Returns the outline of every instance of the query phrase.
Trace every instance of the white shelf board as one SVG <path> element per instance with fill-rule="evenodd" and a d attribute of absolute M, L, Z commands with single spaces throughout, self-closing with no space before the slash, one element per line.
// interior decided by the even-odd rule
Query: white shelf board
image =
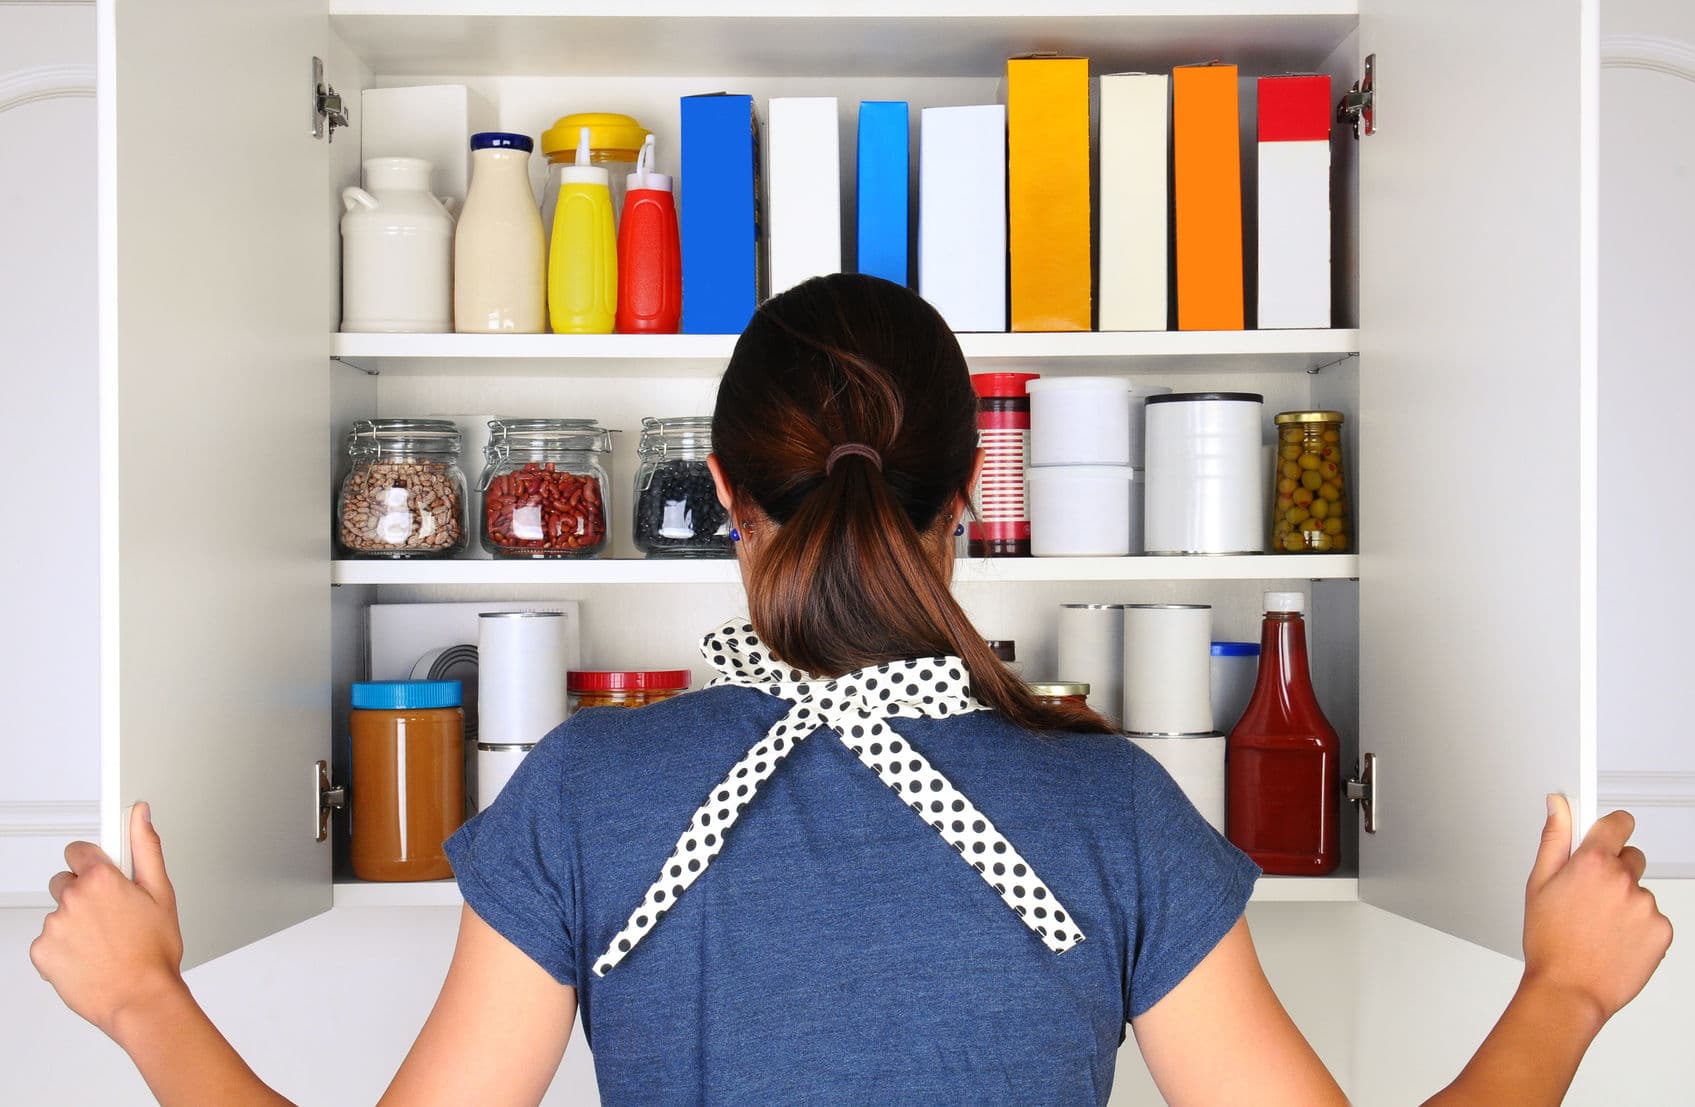
<path fill-rule="evenodd" d="M 476 585 L 509 586 L 561 584 L 690 584 L 733 583 L 740 580 L 738 564 L 732 560 L 561 559 L 557 560 L 371 560 L 338 560 L 331 563 L 331 584 L 394 585 Z M 1210 557 L 1143 557 L 962 559 L 956 563 L 955 580 L 960 583 L 1035 583 L 1085 581 L 1177 581 L 1350 579 L 1358 577 L 1357 555 L 1247 555 Z"/>
<path fill-rule="evenodd" d="M 403 907 L 458 906 L 464 902 L 455 880 L 403 883 L 354 881 L 337 881 L 333 886 L 332 907 Z M 1284 877 L 1266 876 L 1258 881 L 1252 895 L 1253 902 L 1348 902 L 1358 900 L 1358 879 L 1351 877 Z"/>
<path fill-rule="evenodd" d="M 1160 68 L 1216 57 L 1229 58 L 1250 73 L 1315 68 L 1358 24 L 1358 0 L 1065 0 L 1034 6 L 1019 0 L 872 0 L 725 0 L 704 11 L 698 0 L 658 0 L 634 6 L 623 0 L 330 0 L 331 27 L 379 77 L 504 75 L 641 76 L 880 76 L 977 77 L 998 75 L 1008 57 L 1040 50 L 1089 56 L 1098 72 Z"/>
<path fill-rule="evenodd" d="M 331 356 L 368 372 L 391 374 L 448 374 L 488 367 L 492 371 L 574 376 L 712 376 L 721 373 L 735 345 L 736 335 L 501 335 L 336 333 L 331 337 Z M 973 366 L 1007 368 L 1009 363 L 1040 365 L 1046 372 L 1101 371 L 1111 362 L 1133 362 L 1139 371 L 1220 373 L 1233 371 L 1314 370 L 1357 352 L 1360 338 L 1356 329 L 1194 332 L 970 333 L 958 335 L 962 350 Z"/>

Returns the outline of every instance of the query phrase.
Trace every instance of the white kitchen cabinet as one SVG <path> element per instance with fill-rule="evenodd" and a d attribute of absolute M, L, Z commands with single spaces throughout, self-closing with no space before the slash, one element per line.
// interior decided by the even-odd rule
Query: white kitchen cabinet
<path fill-rule="evenodd" d="M 1312 589 L 1332 712 L 1378 760 L 1380 830 L 1360 837 L 1356 865 L 1311 896 L 1359 898 L 1491 948 L 1516 952 L 1523 872 L 1547 791 L 1572 794 L 1585 823 L 1595 809 L 1595 141 L 1597 49 L 1592 2 L 1372 0 L 1061 1 L 1032 16 L 1012 0 L 877 0 L 843 9 L 819 0 L 649 3 L 636 15 L 610 0 L 266 0 L 231 6 L 181 0 L 104 0 L 100 7 L 103 836 L 113 844 L 123 805 L 147 797 L 162 813 L 191 961 L 205 960 L 323 910 L 331 903 L 331 847 L 314 841 L 313 764 L 330 756 L 334 705 L 362 665 L 360 610 L 374 600 L 575 598 L 584 601 L 584 652 L 605 667 L 693 660 L 694 632 L 738 601 L 733 566 L 615 560 L 578 564 L 335 562 L 330 549 L 331 462 L 351 418 L 459 411 L 590 415 L 629 431 L 642 415 L 707 411 L 728 339 L 335 335 L 338 190 L 356 179 L 360 88 L 446 80 L 469 82 L 498 102 L 501 127 L 534 134 L 567 110 L 630 110 L 659 134 L 662 163 L 677 156 L 677 96 L 711 90 L 910 99 L 916 106 L 992 101 L 1005 57 L 1042 48 L 1089 55 L 1097 73 L 1227 57 L 1251 76 L 1299 69 L 1332 73 L 1338 96 L 1376 55 L 1376 135 L 1336 138 L 1336 331 L 1216 334 L 974 335 L 962 340 L 975 367 L 1127 372 L 1171 384 L 1221 383 L 1265 393 L 1268 411 L 1318 404 L 1347 412 L 1360 510 L 1358 555 L 1332 559 L 1113 559 L 962 567 L 959 590 L 982 628 L 1029 643 L 1036 664 L 1052 656 L 1051 608 L 1065 598 L 1213 598 L 1230 633 L 1253 632 L 1259 589 L 1295 578 Z M 314 56 L 354 113 L 331 144 L 310 134 Z M 634 435 L 625 433 L 614 462 L 614 558 L 632 557 L 626 514 Z M 845 185 L 851 191 L 851 130 L 843 128 Z M 407 887 L 396 902 L 440 893 Z"/>

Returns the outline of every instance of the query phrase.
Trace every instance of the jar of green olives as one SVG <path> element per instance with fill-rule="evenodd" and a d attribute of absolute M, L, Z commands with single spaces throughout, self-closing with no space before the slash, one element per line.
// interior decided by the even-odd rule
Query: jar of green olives
<path fill-rule="evenodd" d="M 1276 415 L 1277 447 L 1271 502 L 1270 548 L 1274 553 L 1347 552 L 1352 549 L 1353 521 L 1344 469 L 1341 431 L 1344 415 L 1335 411 L 1292 411 Z"/>

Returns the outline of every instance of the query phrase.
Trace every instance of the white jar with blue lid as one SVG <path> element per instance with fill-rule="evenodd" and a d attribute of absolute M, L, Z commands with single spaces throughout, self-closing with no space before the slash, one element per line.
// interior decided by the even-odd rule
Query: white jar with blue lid
<path fill-rule="evenodd" d="M 1260 653 L 1260 644 L 1252 642 L 1216 641 L 1211 643 L 1210 692 L 1215 729 L 1228 735 L 1242 716 L 1256 684 Z"/>

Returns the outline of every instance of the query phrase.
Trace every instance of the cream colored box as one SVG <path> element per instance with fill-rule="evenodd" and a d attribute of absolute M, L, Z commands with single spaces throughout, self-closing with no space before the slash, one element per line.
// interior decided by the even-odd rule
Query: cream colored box
<path fill-rule="evenodd" d="M 1170 77 L 1162 74 L 1108 74 L 1100 77 L 1099 140 L 1099 330 L 1104 331 L 1166 330 L 1168 325 L 1169 205 L 1168 176 Z"/>

